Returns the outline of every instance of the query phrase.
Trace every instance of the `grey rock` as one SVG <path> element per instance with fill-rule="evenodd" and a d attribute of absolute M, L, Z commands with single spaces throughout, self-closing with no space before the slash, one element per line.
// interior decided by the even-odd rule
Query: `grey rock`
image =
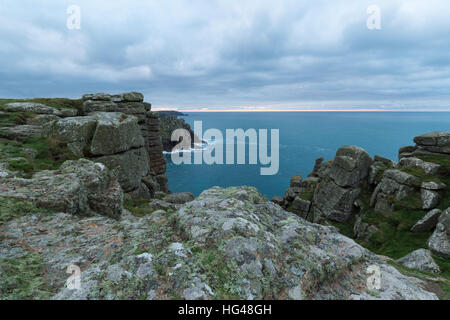
<path fill-rule="evenodd" d="M 95 158 L 95 161 L 102 163 L 110 169 L 117 169 L 119 174 L 119 182 L 125 192 L 128 192 L 136 189 L 140 187 L 142 178 L 147 176 L 150 168 L 149 163 L 149 157 L 146 150 L 143 146 L 142 148 L 130 150 L 122 153 Z"/>
<path fill-rule="evenodd" d="M 92 117 L 71 117 L 48 123 L 44 128 L 44 132 L 49 136 L 54 138 L 61 139 L 66 142 L 69 149 L 75 156 L 83 157 L 91 142 L 97 125 L 97 120 Z"/>
<path fill-rule="evenodd" d="M 414 138 L 414 142 L 426 150 L 432 152 L 443 153 L 450 154 L 450 132 L 432 132 Z"/>
<path fill-rule="evenodd" d="M 282 197 L 278 196 L 274 196 L 271 200 L 273 202 L 281 206 L 283 206 L 284 202 L 284 199 Z"/>
<path fill-rule="evenodd" d="M 344 187 L 355 187 L 363 181 L 368 176 L 370 167 L 372 163 L 372 159 L 366 151 L 359 147 L 353 146 L 345 146 L 340 148 L 337 152 L 331 168 L 331 176 L 337 185 Z"/>
<path fill-rule="evenodd" d="M 120 113 L 95 112 L 89 115 L 97 120 L 97 126 L 95 130 L 90 148 L 91 155 L 110 155 L 126 151 L 144 146 L 144 141 L 136 117 Z"/>
<path fill-rule="evenodd" d="M 115 176 L 105 167 L 101 164 L 84 159 L 74 161 L 66 161 L 58 171 L 44 171 L 34 175 L 32 179 L 4 179 L 0 193 L 0 197 L 22 199 L 26 199 L 35 202 L 38 207 L 48 209 L 53 211 L 70 213 L 76 215 L 88 215 L 95 213 L 115 218 L 117 218 L 121 215 L 123 197 L 121 188 Z"/>
<path fill-rule="evenodd" d="M 311 204 L 311 202 L 303 199 L 299 197 L 296 197 L 292 203 L 292 209 L 291 211 L 296 214 L 305 219 L 308 217 L 308 214 L 310 210 Z"/>
<path fill-rule="evenodd" d="M 52 107 L 47 106 L 39 103 L 25 102 L 18 102 L 14 103 L 10 103 L 6 104 L 3 106 L 3 110 L 9 112 L 27 112 L 37 114 L 55 114 L 59 111 L 58 110 Z"/>
<path fill-rule="evenodd" d="M 426 232 L 430 231 L 435 228 L 435 227 L 438 222 L 439 216 L 441 215 L 442 211 L 438 209 L 435 209 L 430 211 L 411 228 L 411 232 L 416 232 L 414 233 L 422 232 Z"/>
<path fill-rule="evenodd" d="M 38 126 L 42 126 L 50 122 L 59 120 L 61 118 L 57 116 L 52 114 L 40 114 L 42 115 L 38 115 L 29 119 L 27 119 L 27 124 L 30 125 Z"/>
<path fill-rule="evenodd" d="M 430 162 L 426 162 L 420 159 L 414 157 L 410 157 L 408 158 L 404 158 L 399 161 L 399 166 L 405 168 L 409 168 L 418 167 L 423 169 L 427 175 L 436 175 L 438 172 L 441 166 Z"/>
<path fill-rule="evenodd" d="M 436 273 L 440 273 L 441 271 L 439 267 L 435 262 L 432 257 L 430 251 L 425 249 L 419 249 L 415 251 L 402 258 L 397 260 L 397 262 L 408 268 L 427 272 Z"/>
<path fill-rule="evenodd" d="M 450 208 L 449 208 L 440 215 L 435 231 L 431 237 L 428 242 L 428 246 L 431 251 L 435 254 L 441 257 L 449 259 L 450 257 Z"/>
<path fill-rule="evenodd" d="M 341 222 L 347 221 L 354 211 L 354 203 L 361 191 L 361 189 L 343 188 L 334 183 L 334 181 L 330 179 L 323 179 L 319 184 L 314 195 L 313 202 L 315 209 L 322 213 L 327 218 L 334 221 Z"/>
<path fill-rule="evenodd" d="M 193 194 L 189 192 L 183 192 L 181 193 L 175 193 L 165 196 L 163 200 L 170 203 L 179 204 L 183 204 L 191 201 L 195 198 Z"/>
<path fill-rule="evenodd" d="M 428 210 L 436 208 L 441 200 L 442 196 L 441 192 L 435 191 L 430 190 L 422 188 L 421 191 L 421 197 L 423 205 L 422 209 L 427 210 Z"/>

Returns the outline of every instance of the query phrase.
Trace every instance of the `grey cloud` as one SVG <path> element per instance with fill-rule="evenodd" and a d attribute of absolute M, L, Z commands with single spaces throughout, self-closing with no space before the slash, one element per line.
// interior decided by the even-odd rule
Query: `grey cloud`
<path fill-rule="evenodd" d="M 199 1 L 176 0 L 170 1 L 75 1 L 81 8 L 81 30 L 66 29 L 67 9 L 74 1 L 49 1 L 44 4 L 38 1 L 0 1 L 3 22 L 0 28 L 0 97 L 64 96 L 77 97 L 86 92 L 138 90 L 144 92 L 148 100 L 158 107 L 195 108 L 199 107 L 262 106 L 331 108 L 336 107 L 367 107 L 449 108 L 450 62 L 450 26 L 447 15 L 450 5 L 446 0 L 433 0 L 433 6 L 421 0 L 375 0 L 381 9 L 382 30 L 371 31 L 366 28 L 367 8 L 373 1 L 348 0 L 324 1 L 249 1 Z"/>

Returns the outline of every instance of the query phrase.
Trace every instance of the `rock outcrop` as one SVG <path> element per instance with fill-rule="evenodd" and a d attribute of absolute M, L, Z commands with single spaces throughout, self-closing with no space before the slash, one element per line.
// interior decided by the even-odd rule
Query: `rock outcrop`
<path fill-rule="evenodd" d="M 119 222 L 100 216 L 78 219 L 65 213 L 51 214 L 45 213 L 29 215 L 14 219 L 0 226 L 0 269 L 7 270 L 13 264 L 24 263 L 35 270 L 46 270 L 32 274 L 34 287 L 14 288 L 14 279 L 31 277 L 28 273 L 21 274 L 0 272 L 0 293 L 3 298 L 104 299 L 271 299 L 437 299 L 437 295 L 425 288 L 425 281 L 403 275 L 392 266 L 386 263 L 386 258 L 375 255 L 339 233 L 333 228 L 310 223 L 270 202 L 252 187 L 216 188 L 203 192 L 198 198 L 181 206 L 178 210 L 157 210 L 139 218 L 126 213 Z M 80 289 L 66 288 L 67 270 L 74 265 L 81 269 Z M 373 288 L 368 283 L 369 270 L 379 270 L 379 287 Z M 27 232 L 27 237 L 17 239 L 18 232 Z"/>
<path fill-rule="evenodd" d="M 183 129 L 187 130 L 190 134 L 191 143 L 191 147 L 194 148 L 200 146 L 204 143 L 201 139 L 196 136 L 188 123 L 185 122 L 185 120 L 176 116 L 168 115 L 163 115 L 159 120 L 160 132 L 164 151 L 168 152 L 172 152 L 174 147 L 180 142 L 178 141 L 172 141 L 172 134 L 175 130 L 179 129 Z"/>
<path fill-rule="evenodd" d="M 63 212 L 75 215 L 83 216 L 95 214 L 99 214 L 118 219 L 122 212 L 123 193 L 116 176 L 101 163 L 95 163 L 85 159 L 74 161 L 68 161 L 64 163 L 58 171 L 43 171 L 35 174 L 31 179 L 14 178 L 0 179 L 0 198 L 14 199 L 34 202 L 38 208 L 44 208 L 53 211 Z"/>

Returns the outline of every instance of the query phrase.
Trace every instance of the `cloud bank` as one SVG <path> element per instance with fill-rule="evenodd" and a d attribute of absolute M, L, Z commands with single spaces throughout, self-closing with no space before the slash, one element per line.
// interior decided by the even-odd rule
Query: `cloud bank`
<path fill-rule="evenodd" d="M 96 1 L 75 0 L 63 1 L 2 0 L 0 4 L 2 23 L 0 27 L 0 97 L 66 96 L 76 98 L 87 92 L 120 92 L 134 90 L 144 92 L 147 101 L 160 108 L 197 109 L 244 109 L 250 107 L 263 110 L 351 108 L 409 110 L 450 110 L 450 25 L 449 21 L 450 3 L 446 0 L 334 0 L 296 1 L 234 0 Z M 369 30 L 366 24 L 368 7 L 375 4 L 381 9 L 381 30 Z M 81 11 L 80 30 L 67 29 L 67 7 L 77 4 Z"/>

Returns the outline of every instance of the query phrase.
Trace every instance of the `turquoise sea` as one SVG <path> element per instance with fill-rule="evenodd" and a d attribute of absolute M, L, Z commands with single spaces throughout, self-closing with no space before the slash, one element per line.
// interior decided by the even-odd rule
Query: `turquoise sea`
<path fill-rule="evenodd" d="M 225 138 L 225 129 L 280 129 L 280 164 L 278 174 L 271 176 L 260 176 L 261 164 L 253 165 L 203 165 L 175 165 L 171 160 L 171 155 L 166 155 L 168 164 L 167 171 L 171 192 L 188 191 L 198 195 L 204 190 L 213 186 L 220 186 L 224 187 L 240 185 L 255 186 L 262 193 L 270 198 L 276 195 L 283 195 L 288 186 L 291 177 L 298 174 L 305 176 L 312 170 L 316 159 L 322 157 L 326 160 L 333 158 L 337 149 L 343 145 L 356 145 L 365 149 L 371 156 L 380 155 L 397 161 L 397 150 L 402 146 L 414 144 L 412 140 L 414 136 L 433 131 L 450 131 L 450 112 L 286 112 L 229 112 L 225 113 L 191 113 L 183 117 L 192 127 L 195 120 L 202 120 L 203 131 L 212 128 L 219 129 Z"/>

